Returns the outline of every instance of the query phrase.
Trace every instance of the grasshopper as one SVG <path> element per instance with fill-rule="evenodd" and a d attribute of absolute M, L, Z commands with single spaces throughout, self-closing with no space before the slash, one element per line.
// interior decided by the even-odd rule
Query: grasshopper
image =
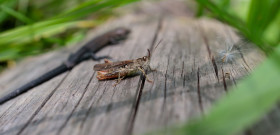
<path fill-rule="evenodd" d="M 141 73 L 143 74 L 148 82 L 153 83 L 153 81 L 152 80 L 148 78 L 146 71 L 150 70 L 151 71 L 155 71 L 155 69 L 152 69 L 150 66 L 151 55 L 152 55 L 149 49 L 147 49 L 148 53 L 148 55 L 140 58 L 129 60 L 113 62 L 107 59 L 104 60 L 105 63 L 99 64 L 94 65 L 93 69 L 96 71 L 97 71 L 97 79 L 100 80 L 117 79 L 116 83 L 113 85 L 115 86 L 120 83 L 121 80 L 128 76 L 132 76 Z M 156 47 L 158 46 L 161 41 L 160 41 Z M 156 49 L 155 47 L 154 51 Z"/>

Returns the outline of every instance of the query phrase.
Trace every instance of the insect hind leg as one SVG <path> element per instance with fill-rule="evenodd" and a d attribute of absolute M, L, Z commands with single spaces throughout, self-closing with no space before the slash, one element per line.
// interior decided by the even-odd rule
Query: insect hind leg
<path fill-rule="evenodd" d="M 125 76 L 121 77 L 120 73 L 118 73 L 118 79 L 117 79 L 115 84 L 113 85 L 114 87 L 120 83 L 122 79 L 124 79 Z"/>
<path fill-rule="evenodd" d="M 143 74 L 148 82 L 153 83 L 153 81 L 149 79 L 144 69 L 139 67 L 138 66 L 138 70 L 140 70 Z"/>

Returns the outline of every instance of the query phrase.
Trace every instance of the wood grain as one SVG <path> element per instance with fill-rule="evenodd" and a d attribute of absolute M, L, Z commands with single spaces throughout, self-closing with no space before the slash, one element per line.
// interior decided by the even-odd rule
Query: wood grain
<path fill-rule="evenodd" d="M 100 81 L 96 80 L 96 72 L 92 71 L 93 65 L 101 62 L 89 60 L 80 64 L 72 70 L 63 74 L 0 106 L 0 134 L 8 135 L 57 134 L 65 135 L 72 134 L 94 134 L 98 135 L 107 134 L 119 135 L 126 134 L 141 134 L 164 128 L 185 122 L 196 117 L 200 117 L 207 113 L 216 100 L 227 93 L 241 79 L 247 76 L 265 58 L 264 54 L 252 45 L 246 44 L 249 48 L 247 52 L 237 57 L 230 63 L 223 63 L 216 53 L 226 47 L 224 41 L 229 40 L 234 43 L 240 40 L 233 29 L 217 21 L 205 18 L 195 19 L 191 17 L 173 16 L 164 17 L 150 16 L 145 13 L 137 13 L 129 14 L 117 19 L 112 20 L 95 30 L 90 32 L 86 41 L 101 33 L 118 26 L 131 27 L 132 33 L 127 40 L 119 45 L 106 48 L 98 52 L 98 56 L 110 54 L 115 60 L 123 60 L 141 57 L 147 54 L 147 49 L 154 50 L 151 66 L 158 71 L 147 74 L 155 83 L 149 83 L 141 76 L 137 76 L 126 78 L 117 86 L 113 88 L 114 80 Z M 79 47 L 82 43 L 78 45 L 28 59 L 16 67 L 5 72 L 0 77 L 0 95 L 3 95 L 17 87 L 37 77 L 43 73 L 58 65 L 67 58 L 67 55 Z M 155 44 L 161 40 L 163 41 L 155 50 Z M 229 78 L 224 74 L 230 74 Z"/>

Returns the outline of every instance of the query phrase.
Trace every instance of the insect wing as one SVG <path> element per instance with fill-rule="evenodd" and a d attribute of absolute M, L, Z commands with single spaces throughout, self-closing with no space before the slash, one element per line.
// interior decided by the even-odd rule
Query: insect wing
<path fill-rule="evenodd" d="M 118 62 L 106 63 L 98 64 L 94 65 L 94 70 L 97 71 L 106 70 L 120 67 L 130 64 L 134 63 L 133 62 L 133 60 L 128 60 L 124 61 L 120 61 Z"/>

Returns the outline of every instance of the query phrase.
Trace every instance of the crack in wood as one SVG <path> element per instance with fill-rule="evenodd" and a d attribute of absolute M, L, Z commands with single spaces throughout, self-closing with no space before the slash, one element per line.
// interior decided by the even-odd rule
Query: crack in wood
<path fill-rule="evenodd" d="M 15 106 L 17 102 L 13 102 L 8 108 L 0 117 L 1 120 L 7 113 L 8 111 L 9 113 L 9 110 Z M 21 108 L 26 108 L 28 104 L 24 104 L 24 107 L 22 104 L 23 107 Z M 26 102 L 26 100 L 29 98 L 27 98 L 23 101 Z M 21 112 L 20 111 L 20 113 L 21 113 Z"/>
<path fill-rule="evenodd" d="M 175 73 L 175 65 L 173 65 L 172 75 L 173 81 L 173 87 L 175 87 L 176 80 Z"/>
<path fill-rule="evenodd" d="M 196 60 L 195 62 L 195 58 L 194 56 L 193 62 L 192 71 L 190 72 L 195 73 L 196 63 L 195 65 Z"/>
<path fill-rule="evenodd" d="M 22 128 L 21 128 L 17 134 L 18 135 L 20 135 L 28 126 L 32 121 L 34 118 L 46 104 L 53 95 L 55 92 L 64 81 L 67 77 L 69 74 L 69 72 L 66 73 L 66 74 L 60 82 L 55 88 L 47 97 L 43 102 L 31 116 L 26 123 L 27 124 L 24 124 Z"/>
<path fill-rule="evenodd" d="M 82 129 L 85 123 L 87 118 L 88 118 L 89 115 L 91 110 L 92 110 L 94 102 L 94 100 L 90 105 L 89 109 L 87 110 L 84 118 L 82 121 L 83 121 L 80 126 L 80 129 Z M 102 98 L 102 94 L 103 96 L 107 87 L 106 86 L 108 85 L 106 85 L 108 81 L 106 81 L 105 84 L 105 90 L 104 88 L 103 92 L 99 98 L 98 98 L 96 102 L 98 103 L 101 99 Z M 98 90 L 100 86 L 100 82 L 97 87 L 97 89 L 94 93 L 93 95 L 95 95 Z"/>
<path fill-rule="evenodd" d="M 138 111 L 138 107 L 139 107 L 142 94 L 142 93 L 145 83 L 146 78 L 145 77 L 143 74 L 141 74 L 138 84 L 136 95 L 136 98 L 134 103 L 132 109 L 130 116 L 130 118 L 128 120 L 127 128 L 126 133 L 127 135 L 131 135 L 133 130 L 134 126 L 135 119 Z M 155 31 L 155 34 L 152 40 L 150 47 L 151 52 L 153 52 L 154 46 L 155 46 L 155 42 L 158 40 L 158 36 L 160 31 L 162 28 L 163 18 L 160 18 L 158 21 L 157 27 Z"/>
<path fill-rule="evenodd" d="M 15 107 L 13 106 L 17 103 L 15 102 L 11 104 L 8 108 L 9 109 L 4 110 L 6 111 L 4 112 L 3 113 L 0 117 L 1 120 L 9 111 L 12 107 Z"/>
<path fill-rule="evenodd" d="M 200 70 L 198 66 L 197 73 L 197 89 L 198 99 L 200 111 L 202 112 L 203 115 L 204 113 L 204 109 L 203 108 L 201 95 L 200 88 Z"/>
<path fill-rule="evenodd" d="M 212 64 L 214 68 L 216 77 L 217 77 L 218 83 L 219 81 L 218 68 L 214 57 L 212 55 Z"/>
<path fill-rule="evenodd" d="M 251 67 L 250 67 L 245 59 L 245 58 L 239 47 L 237 47 L 237 51 L 238 50 L 243 61 L 248 68 L 252 71 Z"/>
<path fill-rule="evenodd" d="M 166 105 L 167 91 L 167 82 L 168 76 L 169 64 L 169 60 L 170 60 L 168 56 L 168 58 L 167 65 L 165 73 L 164 88 L 164 92 L 163 103 L 161 108 L 162 112 L 161 110 L 161 116 L 159 117 L 163 118 L 163 121 L 165 126 L 164 127 L 166 128 L 167 121 L 166 123 L 167 119 L 168 118 L 164 117 L 164 113 L 166 109 L 166 107 L 165 109 Z M 173 79 L 174 77 L 174 72 L 173 74 Z"/>
<path fill-rule="evenodd" d="M 221 68 L 222 70 L 222 77 L 224 89 L 227 93 L 228 92 L 227 85 L 225 79 L 225 77 L 223 67 Z"/>
<path fill-rule="evenodd" d="M 167 82 L 168 74 L 167 74 L 169 66 L 169 60 L 168 58 L 166 73 L 165 71 L 165 75 L 164 88 L 164 101 L 162 109 L 163 108 L 164 108 L 165 103 L 166 99 L 167 87 Z"/>
<path fill-rule="evenodd" d="M 233 69 L 231 69 L 232 71 L 230 74 L 230 78 L 231 77 L 233 81 L 235 86 L 237 86 L 234 76 L 231 74 L 233 73 Z"/>
<path fill-rule="evenodd" d="M 167 94 L 167 81 L 168 77 L 169 63 L 169 56 L 167 60 L 167 65 L 166 70 L 164 76 L 164 90 L 163 103 L 161 108 L 162 112 L 161 110 L 161 114 L 162 116 L 164 111 L 165 113 L 165 109 Z"/>
<path fill-rule="evenodd" d="M 127 133 L 125 134 L 130 135 L 131 135 L 134 127 L 134 124 L 137 113 L 141 98 L 143 89 L 145 84 L 145 78 L 143 74 L 141 74 L 138 85 L 137 90 L 135 101 L 133 105 L 133 107 L 132 111 L 130 115 L 130 118 L 128 120 Z"/>
<path fill-rule="evenodd" d="M 202 37 L 208 53 L 209 59 L 211 59 L 211 62 L 215 72 L 216 78 L 218 81 L 219 83 L 219 77 L 217 65 L 213 56 L 212 55 L 211 50 L 209 44 L 209 42 L 207 38 L 204 34 L 204 33 L 203 29 L 199 27 L 200 33 L 200 34 Z"/>
<path fill-rule="evenodd" d="M 182 64 L 181 77 L 183 77 L 184 73 L 184 62 L 183 60 Z"/>
<path fill-rule="evenodd" d="M 247 67 L 243 65 L 245 64 L 242 64 L 243 67 L 247 72 L 249 75 L 250 71 L 246 68 Z"/>
<path fill-rule="evenodd" d="M 90 106 L 87 110 L 85 114 L 85 116 L 82 121 L 83 121 L 80 126 L 80 129 L 84 127 L 85 122 L 89 115 L 91 109 L 92 111 L 93 103 L 94 105 L 94 100 L 90 105 Z M 98 83 L 96 90 L 93 94 L 93 98 L 94 97 L 100 86 L 100 83 Z M 97 103 L 101 98 L 102 96 L 101 96 L 97 99 Z M 102 94 L 103 95 L 105 91 L 105 89 Z"/>
<path fill-rule="evenodd" d="M 74 107 L 70 114 L 66 119 L 66 120 L 61 126 L 58 130 L 57 134 L 59 134 L 57 135 L 61 134 L 61 132 L 65 127 L 68 122 L 73 115 L 74 112 L 80 103 L 88 89 L 88 87 L 94 76 L 96 72 L 94 72 L 88 82 L 85 88 L 83 93 L 82 94 L 82 95 L 75 106 Z"/>
<path fill-rule="evenodd" d="M 182 63 L 182 67 L 181 76 L 183 79 L 183 87 L 185 87 L 186 74 L 185 76 L 184 71 L 184 60 Z"/>
<path fill-rule="evenodd" d="M 205 43 L 208 54 L 210 60 L 212 57 L 212 56 L 209 44 L 208 45 L 208 40 L 205 35 L 201 33 L 203 38 L 204 43 Z"/>
<path fill-rule="evenodd" d="M 107 107 L 106 109 L 106 113 L 109 113 L 112 109 L 113 106 L 112 101 L 116 91 L 116 89 L 115 91 L 116 87 L 113 88 L 113 93 L 110 98 L 111 99 L 110 103 Z"/>
<path fill-rule="evenodd" d="M 211 51 L 207 37 L 204 35 L 204 31 L 203 28 L 197 26 L 199 30 L 199 32 L 204 42 L 208 53 L 209 59 L 213 58 L 212 57 Z"/>

